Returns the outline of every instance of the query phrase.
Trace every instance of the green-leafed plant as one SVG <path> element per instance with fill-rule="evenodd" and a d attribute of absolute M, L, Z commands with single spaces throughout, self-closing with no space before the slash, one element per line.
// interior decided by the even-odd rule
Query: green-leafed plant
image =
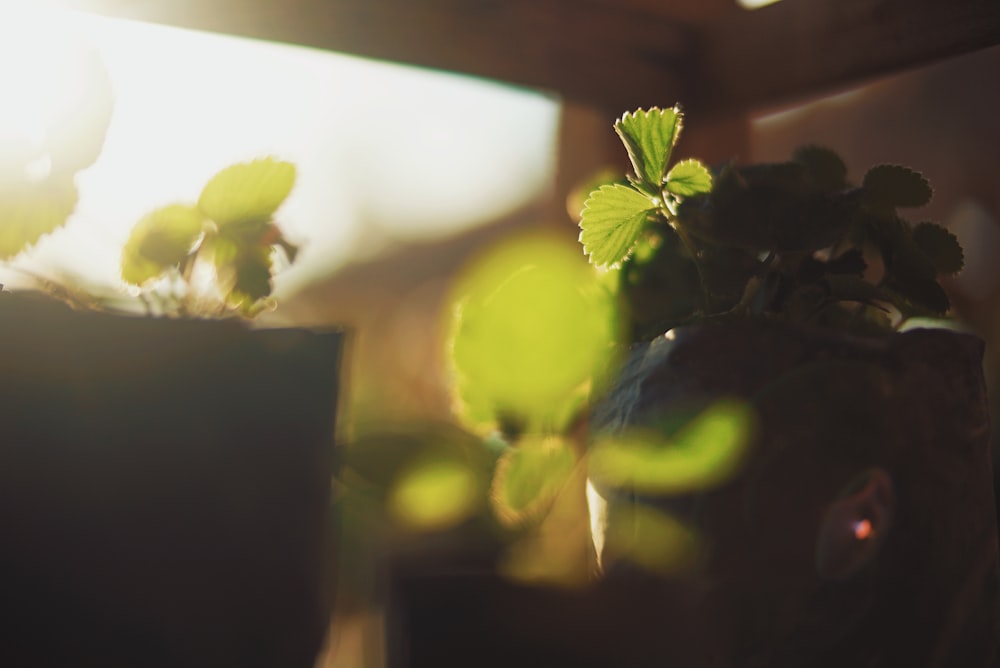
<path fill-rule="evenodd" d="M 743 166 L 727 164 L 713 171 L 693 159 L 670 165 L 673 149 L 680 137 L 683 117 L 679 107 L 628 112 L 614 125 L 631 159 L 633 171 L 623 182 L 604 185 L 590 192 L 582 211 L 580 240 L 593 265 L 618 269 L 618 286 L 633 340 L 652 338 L 677 325 L 708 319 L 759 315 L 866 331 L 891 330 L 912 316 L 942 317 L 949 311 L 949 302 L 937 279 L 962 269 L 963 252 L 954 235 L 932 222 L 909 223 L 898 210 L 927 204 L 933 191 L 921 174 L 898 165 L 879 165 L 867 171 L 860 185 L 850 183 L 843 160 L 829 149 L 811 145 L 797 150 L 789 162 Z"/>
<path fill-rule="evenodd" d="M 127 283 L 145 289 L 141 294 L 148 299 L 155 297 L 178 313 L 204 315 L 207 308 L 198 304 L 217 303 L 219 313 L 231 309 L 250 317 L 261 309 L 271 294 L 276 252 L 283 251 L 288 261 L 294 260 L 297 249 L 287 239 L 274 221 L 274 214 L 287 197 L 295 183 L 296 169 L 291 163 L 265 158 L 228 167 L 212 177 L 204 187 L 196 204 L 173 204 L 155 210 L 141 219 L 133 229 L 123 251 L 121 273 Z"/>
<path fill-rule="evenodd" d="M 598 361 L 614 366 L 616 344 L 650 340 L 677 326 L 738 318 L 775 318 L 861 332 L 892 332 L 912 316 L 946 317 L 950 304 L 937 279 L 961 270 L 964 255 L 954 235 L 932 222 L 909 223 L 899 211 L 928 203 L 932 188 L 920 174 L 904 167 L 884 164 L 870 169 L 859 184 L 850 183 L 844 163 L 832 150 L 816 146 L 801 147 L 788 162 L 743 166 L 727 164 L 713 170 L 695 159 L 673 159 L 683 127 L 683 114 L 678 107 L 627 112 L 613 125 L 631 160 L 631 174 L 592 189 L 582 208 L 579 239 L 590 262 L 565 260 L 558 248 L 515 248 L 516 254 L 484 259 L 472 270 L 476 280 L 460 285 L 450 345 L 459 414 L 471 428 L 499 434 L 502 446 L 490 489 L 493 512 L 507 526 L 527 527 L 533 545 L 542 545 L 549 561 L 567 556 L 541 537 L 566 532 L 566 518 L 575 512 L 564 491 L 579 484 L 580 463 L 592 483 L 666 495 L 723 485 L 742 464 L 753 437 L 755 417 L 743 402 L 723 401 L 696 414 L 670 417 L 678 423 L 666 430 L 601 435 L 582 448 L 581 425 L 608 372 Z M 668 571 L 689 557 L 695 537 L 668 515 L 649 510 L 653 551 L 626 536 L 605 537 L 641 563 L 659 562 Z M 597 326 L 615 316 L 614 325 Z"/>
<path fill-rule="evenodd" d="M 177 316 L 214 317 L 236 314 L 251 318 L 269 304 L 274 275 L 281 264 L 294 261 L 298 248 L 288 241 L 273 217 L 295 184 L 296 170 L 293 164 L 270 157 L 226 167 L 208 181 L 195 204 L 179 203 L 161 207 L 144 216 L 133 228 L 121 255 L 121 276 L 151 312 Z M 77 194 L 71 175 L 38 183 L 10 178 L 0 179 L 0 260 L 8 260 L 28 250 L 40 239 L 64 226 L 76 207 Z M 119 301 L 104 290 L 94 294 L 39 277 L 33 277 L 43 290 L 74 305 L 100 308 Z"/>

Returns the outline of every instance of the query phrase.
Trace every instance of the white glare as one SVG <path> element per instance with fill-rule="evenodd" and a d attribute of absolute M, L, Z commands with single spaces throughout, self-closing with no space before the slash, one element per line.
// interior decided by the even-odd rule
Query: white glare
<path fill-rule="evenodd" d="M 761 8 L 778 2 L 781 0 L 737 0 L 738 4 L 745 9 L 752 10 Z"/>
<path fill-rule="evenodd" d="M 558 105 L 545 97 L 473 80 L 319 51 L 61 11 L 63 28 L 98 51 L 114 91 L 113 115 L 99 160 L 76 177 L 80 202 L 68 225 L 18 260 L 51 277 L 65 269 L 103 285 L 117 285 L 119 255 L 131 225 L 152 208 L 197 199 L 201 186 L 218 170 L 234 162 L 270 155 L 297 163 L 299 178 L 279 221 L 302 250 L 295 265 L 278 279 L 278 295 L 358 257 L 369 256 L 394 243 L 429 235 L 445 235 L 510 212 L 545 191 L 552 173 Z M 15 27 L 0 14 L 3 78 L 3 103 L 0 107 L 0 157 L 23 153 L 21 176 L 36 180 L 61 167 L 61 161 L 44 161 L 48 148 L 73 136 L 53 136 L 74 96 L 89 85 L 74 69 L 58 49 L 38 47 L 56 25 L 40 20 L 42 13 L 18 13 L 33 20 Z M 12 104 L 6 87 L 15 84 L 28 92 Z"/>

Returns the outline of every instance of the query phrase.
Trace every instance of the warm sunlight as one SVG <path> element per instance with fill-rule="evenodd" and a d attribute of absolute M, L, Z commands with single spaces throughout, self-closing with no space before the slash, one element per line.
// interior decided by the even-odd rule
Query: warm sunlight
<path fill-rule="evenodd" d="M 371 256 L 392 243 L 452 233 L 518 209 L 545 190 L 552 172 L 558 104 L 546 97 L 478 80 L 315 50 L 67 12 L 16 11 L 0 4 L 0 82 L 4 95 L 0 124 L 3 166 L 14 165 L 19 179 L 43 179 L 60 166 L 75 173 L 79 202 L 67 225 L 20 256 L 0 276 L 0 282 L 15 284 L 23 271 L 80 277 L 100 285 L 117 285 L 120 253 L 130 227 L 150 210 L 173 202 L 194 200 L 208 177 L 229 164 L 268 155 L 297 164 L 300 178 L 281 213 L 283 226 L 303 250 L 293 268 L 278 277 L 277 291 L 285 293 L 360 256 Z M 99 160 L 89 167 L 104 131 L 110 119 Z"/>

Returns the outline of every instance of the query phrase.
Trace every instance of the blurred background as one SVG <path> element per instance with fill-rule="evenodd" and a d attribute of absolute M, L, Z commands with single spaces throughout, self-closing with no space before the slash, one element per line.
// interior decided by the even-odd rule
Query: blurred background
<path fill-rule="evenodd" d="M 545 230 L 573 245 L 578 233 L 571 190 L 604 167 L 624 168 L 624 154 L 612 130 L 613 119 L 634 106 L 685 104 L 689 112 L 679 152 L 712 163 L 784 160 L 802 143 L 827 145 L 842 154 L 855 180 L 872 164 L 900 163 L 924 173 L 936 190 L 932 203 L 910 219 L 940 221 L 959 237 L 966 251 L 966 269 L 947 285 L 959 321 L 988 341 L 987 368 L 996 415 L 1000 415 L 1000 51 L 995 9 L 980 27 L 968 27 L 986 3 L 962 2 L 953 28 L 919 2 L 911 31 L 900 3 L 853 2 L 854 14 L 804 0 L 790 0 L 756 11 L 721 0 L 703 3 L 595 2 L 590 16 L 548 15 L 527 5 L 426 3 L 426 15 L 395 1 L 321 11 L 321 3 L 297 2 L 281 10 L 258 3 L 244 12 L 238 4 L 81 2 L 61 4 L 94 13 L 39 8 L 46 3 L 0 4 L 0 146 L 33 146 L 32 173 L 43 179 L 55 159 L 95 134 L 107 133 L 97 161 L 78 174 L 79 203 L 66 228 L 3 266 L 0 282 L 15 287 L 35 275 L 74 286 L 119 288 L 118 260 L 129 229 L 145 212 L 170 202 L 195 200 L 206 179 L 231 162 L 269 155 L 296 163 L 300 178 L 278 218 L 302 254 L 276 281 L 277 309 L 260 317 L 260 326 L 345 327 L 352 333 L 340 427 L 345 442 L 396 425 L 453 421 L 443 345 L 452 280 L 487 249 L 518 231 Z M 380 663 L 377 616 L 354 612 L 331 637 L 326 666 L 376 668 Z M 922 50 L 914 46 L 937 22 L 939 40 Z M 785 28 L 785 42 L 752 51 Z M 802 49 L 799 60 L 782 48 Z M 749 63 L 731 66 L 745 52 Z"/>

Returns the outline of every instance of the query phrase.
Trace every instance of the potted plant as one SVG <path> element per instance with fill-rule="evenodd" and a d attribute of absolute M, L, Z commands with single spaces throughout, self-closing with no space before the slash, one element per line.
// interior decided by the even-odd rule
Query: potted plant
<path fill-rule="evenodd" d="M 312 666 L 327 631 L 333 531 L 330 484 L 342 333 L 252 329 L 246 319 L 267 304 L 277 247 L 294 252 L 272 219 L 294 183 L 294 166 L 269 158 L 228 167 L 208 182 L 197 204 L 160 207 L 136 225 L 122 255 L 122 277 L 133 286 L 133 312 L 110 312 L 100 294 L 64 301 L 42 294 L 0 292 L 0 425 L 0 533 L 5 539 L 0 555 L 0 622 L 4 627 L 0 663 L 13 666 Z M 12 257 L 64 222 L 76 203 L 71 177 L 53 194 L 22 182 L 0 194 L 3 256 Z"/>
<path fill-rule="evenodd" d="M 403 588 L 406 601 L 434 601 L 426 616 L 407 607 L 399 665 L 459 665 L 477 655 L 479 665 L 677 665 L 800 666 L 992 665 L 998 655 L 998 563 L 981 341 L 947 327 L 948 300 L 937 279 L 962 269 L 962 250 L 949 231 L 932 223 L 910 224 L 899 211 L 928 202 L 932 189 L 917 172 L 895 165 L 875 166 L 854 186 L 841 159 L 828 149 L 805 146 L 787 163 L 709 168 L 694 160 L 670 162 L 684 119 L 676 107 L 628 112 L 614 125 L 630 156 L 632 175 L 592 190 L 582 213 L 580 240 L 593 265 L 607 269 L 595 286 L 610 286 L 623 316 L 618 339 L 625 361 L 609 377 L 591 355 L 547 395 L 516 381 L 529 373 L 502 346 L 540 346 L 546 354 L 524 353 L 534 364 L 562 349 L 543 340 L 552 321 L 517 320 L 517 310 L 542 282 L 531 282 L 547 254 L 533 257 L 465 303 L 453 341 L 459 392 L 472 394 L 466 405 L 490 418 L 509 445 L 496 469 L 492 497 L 501 510 L 542 509 L 530 535 L 534 543 L 570 500 L 588 497 L 599 582 L 579 592 L 507 584 L 496 577 L 409 579 Z M 585 308 L 570 318 L 573 328 L 563 340 L 587 338 Z M 592 288 L 577 276 L 566 295 L 588 294 Z M 482 338 L 495 342 L 484 358 L 469 352 Z M 509 374 L 482 359 L 503 358 Z"/>

